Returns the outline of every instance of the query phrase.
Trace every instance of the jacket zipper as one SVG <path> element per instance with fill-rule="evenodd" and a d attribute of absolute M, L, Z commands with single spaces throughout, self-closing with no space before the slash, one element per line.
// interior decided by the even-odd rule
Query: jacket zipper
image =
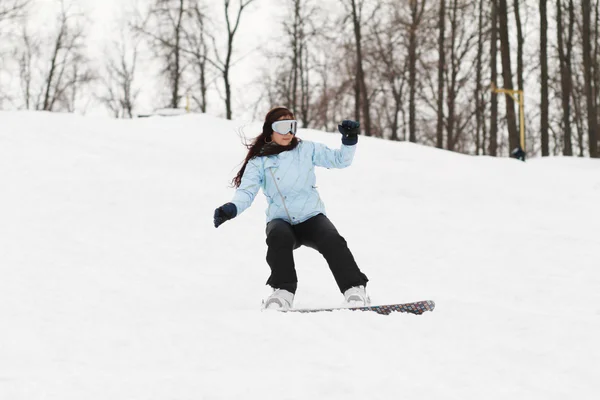
<path fill-rule="evenodd" d="M 282 200 L 282 205 L 283 203 L 284 208 L 289 219 L 290 223 L 292 223 L 292 219 L 287 208 L 284 197 L 279 189 L 276 179 L 272 170 L 272 168 L 269 168 L 271 174 L 273 179 L 273 181 L 280 196 Z"/>

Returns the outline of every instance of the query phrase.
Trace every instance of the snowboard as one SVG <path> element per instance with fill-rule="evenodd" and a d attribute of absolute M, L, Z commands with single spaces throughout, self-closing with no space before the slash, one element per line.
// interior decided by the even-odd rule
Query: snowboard
<path fill-rule="evenodd" d="M 393 312 L 408 313 L 419 315 L 427 311 L 433 311 L 435 307 L 435 302 L 431 300 L 424 301 L 419 301 L 410 303 L 400 304 L 379 305 L 347 308 L 342 307 L 320 308 L 315 309 L 303 308 L 294 308 L 287 310 L 277 310 L 283 312 L 312 313 L 321 312 L 330 312 L 343 310 L 360 311 L 365 311 L 375 312 L 382 315 L 388 315 Z"/>

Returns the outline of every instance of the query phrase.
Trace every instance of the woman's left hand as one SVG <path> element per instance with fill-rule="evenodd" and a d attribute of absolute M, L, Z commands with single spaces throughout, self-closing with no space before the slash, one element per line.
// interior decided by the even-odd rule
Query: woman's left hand
<path fill-rule="evenodd" d="M 343 136 L 342 139 L 342 144 L 351 146 L 356 144 L 358 140 L 358 135 L 360 131 L 359 126 L 360 128 L 360 123 L 356 121 L 350 120 L 343 120 L 342 124 L 338 125 L 338 129 Z"/>

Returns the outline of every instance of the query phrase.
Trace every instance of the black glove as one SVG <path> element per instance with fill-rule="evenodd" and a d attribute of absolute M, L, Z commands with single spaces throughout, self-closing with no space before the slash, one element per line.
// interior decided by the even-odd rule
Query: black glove
<path fill-rule="evenodd" d="M 358 142 L 358 135 L 360 131 L 359 129 L 360 125 L 359 122 L 350 120 L 344 120 L 341 125 L 338 125 L 338 129 L 343 136 L 342 139 L 342 143 L 349 146 L 354 145 Z"/>
<path fill-rule="evenodd" d="M 215 228 L 219 227 L 224 222 L 233 218 L 237 215 L 237 207 L 232 203 L 227 203 L 222 206 L 216 209 L 214 213 L 214 224 Z"/>

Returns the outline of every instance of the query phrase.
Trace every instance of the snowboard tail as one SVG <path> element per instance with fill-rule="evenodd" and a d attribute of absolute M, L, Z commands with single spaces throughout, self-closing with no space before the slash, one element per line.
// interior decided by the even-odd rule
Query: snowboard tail
<path fill-rule="evenodd" d="M 427 311 L 433 311 L 435 307 L 435 302 L 431 300 L 427 300 L 425 301 L 419 301 L 410 303 L 368 306 L 348 308 L 338 307 L 311 309 L 299 309 L 279 310 L 283 312 L 316 313 L 317 312 L 330 312 L 342 310 L 363 311 L 368 311 L 375 312 L 382 315 L 388 315 L 394 312 L 408 313 L 420 315 Z"/>

